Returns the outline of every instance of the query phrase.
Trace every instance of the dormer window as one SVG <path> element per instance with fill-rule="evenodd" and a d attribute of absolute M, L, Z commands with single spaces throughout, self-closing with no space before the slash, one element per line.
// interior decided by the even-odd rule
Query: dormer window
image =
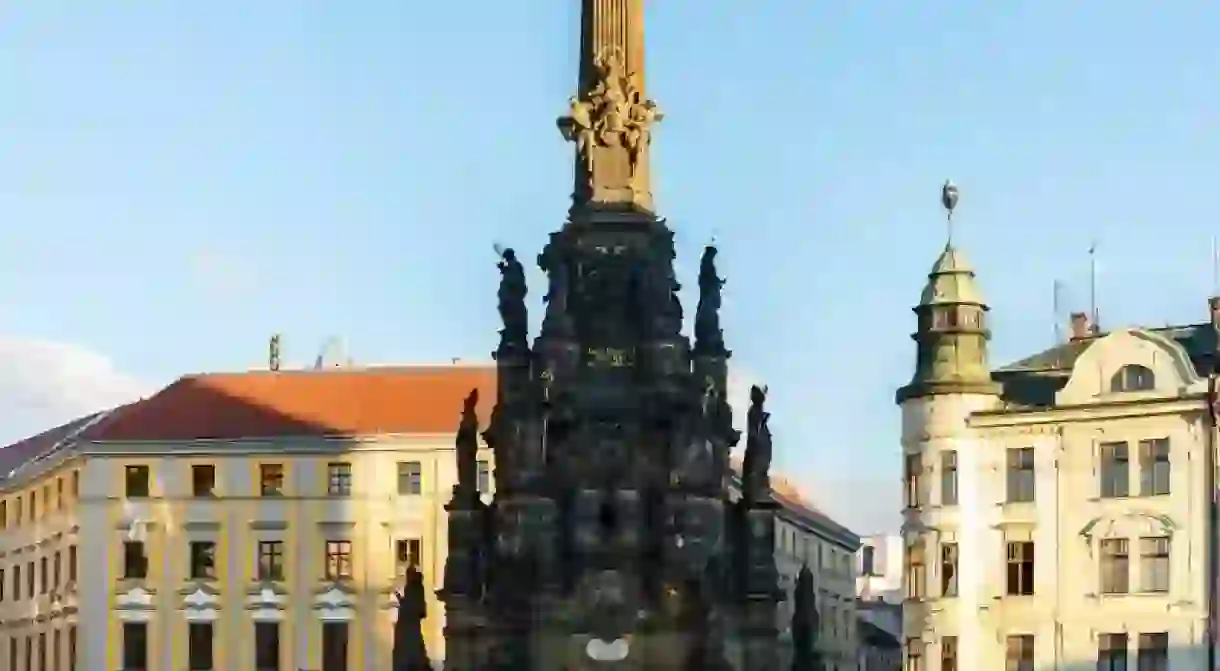
<path fill-rule="evenodd" d="M 1153 372 L 1145 366 L 1132 364 L 1123 366 L 1111 379 L 1111 392 L 1127 392 L 1151 390 L 1155 388 L 1155 377 Z"/>

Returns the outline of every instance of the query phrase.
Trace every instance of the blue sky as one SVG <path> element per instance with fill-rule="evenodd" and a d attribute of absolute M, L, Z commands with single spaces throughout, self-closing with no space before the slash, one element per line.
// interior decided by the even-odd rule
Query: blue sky
<path fill-rule="evenodd" d="M 692 286 L 699 248 L 715 234 L 722 247 L 728 335 L 741 375 L 770 383 L 781 465 L 823 505 L 862 532 L 897 526 L 898 414 L 891 394 L 909 375 L 913 359 L 911 306 L 945 237 L 937 190 L 947 176 L 962 187 L 957 240 L 977 267 L 993 308 L 997 364 L 1053 342 L 1052 282 L 1067 282 L 1065 311 L 1087 302 L 1088 241 L 1100 240 L 1099 306 L 1106 325 L 1201 321 L 1212 285 L 1209 246 L 1220 219 L 1219 47 L 1220 4 L 1182 0 L 1170 3 L 752 1 L 652 1 L 649 11 L 649 89 L 668 114 L 655 136 L 658 206 L 679 234 L 680 271 Z M 341 335 L 358 362 L 486 358 L 495 341 L 495 240 L 533 256 L 567 212 L 571 162 L 553 123 L 575 86 L 576 0 L 425 2 L 293 0 L 109 3 L 42 0 L 0 6 L 0 334 L 85 349 L 120 374 L 159 385 L 189 371 L 236 369 L 262 364 L 268 334 L 283 331 L 288 359 L 309 362 L 327 336 Z"/>

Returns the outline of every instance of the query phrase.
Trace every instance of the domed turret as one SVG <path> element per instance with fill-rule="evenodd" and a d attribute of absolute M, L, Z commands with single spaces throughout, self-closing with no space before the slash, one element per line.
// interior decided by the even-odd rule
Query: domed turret
<path fill-rule="evenodd" d="M 992 381 L 987 360 L 987 342 L 990 338 L 987 320 L 988 308 L 976 281 L 974 270 L 950 240 L 932 267 L 918 305 L 914 309 L 917 316 L 917 331 L 911 336 L 917 342 L 917 361 L 911 382 L 897 391 L 898 403 L 910 398 L 947 393 L 998 393 L 998 386 Z"/>

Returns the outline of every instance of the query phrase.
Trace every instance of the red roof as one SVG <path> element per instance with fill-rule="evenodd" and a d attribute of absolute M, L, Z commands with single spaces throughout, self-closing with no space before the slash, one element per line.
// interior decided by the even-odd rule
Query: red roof
<path fill-rule="evenodd" d="M 309 371 L 257 371 L 245 373 L 202 374 L 183 377 L 147 399 L 117 409 L 80 438 L 98 441 L 168 441 L 315 436 L 364 436 L 390 434 L 442 434 L 456 432 L 465 398 L 474 387 L 480 389 L 479 417 L 486 424 L 495 400 L 495 368 L 490 366 L 441 366 L 356 368 Z"/>

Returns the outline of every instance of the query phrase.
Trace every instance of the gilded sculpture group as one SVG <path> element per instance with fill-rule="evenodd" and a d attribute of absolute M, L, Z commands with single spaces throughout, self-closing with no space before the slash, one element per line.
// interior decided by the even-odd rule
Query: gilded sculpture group
<path fill-rule="evenodd" d="M 635 176 L 641 151 L 650 143 L 652 125 L 663 118 L 655 102 L 643 98 L 636 74 L 626 70 L 620 50 L 612 49 L 605 52 L 598 58 L 599 81 L 583 100 L 575 96 L 570 99 L 569 116 L 560 120 L 560 126 L 567 140 L 577 143 L 578 153 L 585 165 L 585 174 L 592 185 L 593 167 L 593 146 L 621 147 L 627 150 L 632 180 Z"/>

